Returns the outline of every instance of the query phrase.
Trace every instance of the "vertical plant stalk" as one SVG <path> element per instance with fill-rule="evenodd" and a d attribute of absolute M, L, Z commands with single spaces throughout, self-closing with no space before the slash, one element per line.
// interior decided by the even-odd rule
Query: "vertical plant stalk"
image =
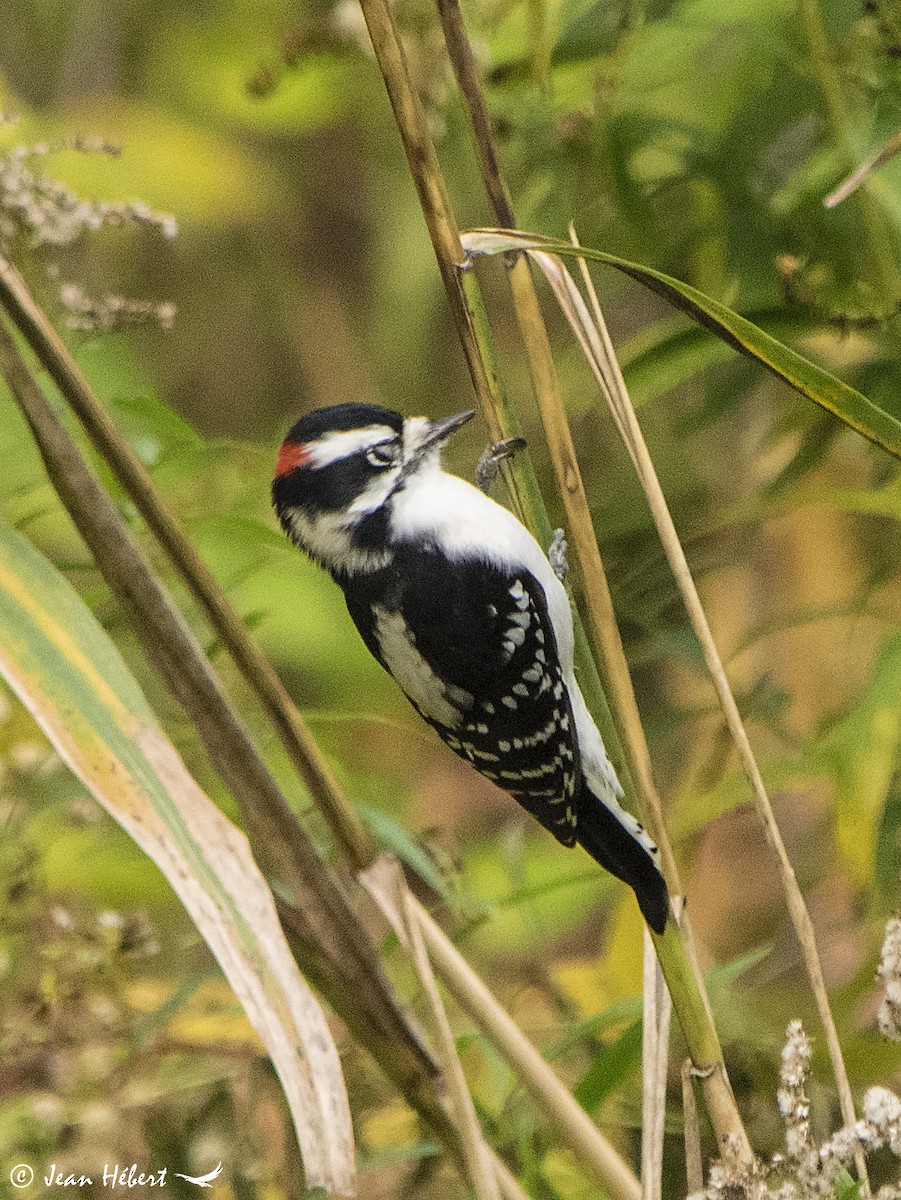
<path fill-rule="evenodd" d="M 518 421 L 500 393 L 489 345 L 488 327 L 475 274 L 469 269 L 443 176 L 418 97 L 411 78 L 389 0 L 361 0 L 361 7 L 398 128 L 475 391 L 478 404 L 493 441 L 520 436 Z M 530 461 L 523 457 L 504 472 L 517 509 L 528 521 L 541 523 L 542 502 Z"/>
<path fill-rule="evenodd" d="M 684 1059 L 681 1071 L 683 1118 L 686 1170 L 686 1196 L 693 1196 L 703 1192 L 704 1186 L 699 1119 L 693 1084 L 694 1068 L 690 1059 Z"/>
<path fill-rule="evenodd" d="M 753 801 L 767 839 L 776 856 L 790 918 L 799 942 L 826 1040 L 845 1124 L 852 1127 L 857 1117 L 837 1029 L 831 1011 L 813 926 L 753 751 L 685 555 L 623 377 L 585 260 L 578 260 L 592 307 L 597 340 L 590 346 L 589 363 L 597 362 L 596 378 L 609 403 L 611 411 L 646 496 L 659 537 L 702 652 L 729 731 L 750 784 Z M 864 1153 L 858 1147 L 854 1158 L 864 1196 L 870 1193 Z M 592 327 L 589 319 L 584 322 L 589 337 Z M 561 271 L 569 277 L 557 259 Z"/>
<path fill-rule="evenodd" d="M 645 929 L 643 941 L 642 1114 L 642 1200 L 662 1200 L 663 1145 L 665 1128 L 667 1075 L 670 1025 L 672 1005 L 649 932 Z"/>
<path fill-rule="evenodd" d="M 663 870 L 674 897 L 682 891 L 654 779 L 650 757 L 566 415 L 547 332 L 526 255 L 508 256 L 509 277 L 516 313 L 560 494 L 563 499 L 571 538 L 582 579 L 589 637 L 604 677 L 605 689 L 628 770 L 624 784 L 633 788 L 642 818 L 660 848 Z M 655 945 L 692 1058 L 704 1071 L 705 1098 L 721 1150 L 739 1155 L 747 1163 L 754 1159 L 730 1085 L 687 918 L 683 915 L 678 929 L 671 921 L 662 937 L 655 937 Z M 500 166 L 492 126 L 458 0 L 436 0 L 451 63 L 468 111 L 483 183 L 499 224 L 513 228 L 517 221 Z"/>
<path fill-rule="evenodd" d="M 361 878 L 412 958 L 430 1010 L 445 1076 L 448 1082 L 449 1100 L 461 1135 L 469 1180 L 476 1194 L 476 1200 L 500 1200 L 500 1187 L 458 1056 L 452 1029 L 430 963 L 416 906 L 407 888 L 405 879 L 396 861 L 382 856 Z"/>
<path fill-rule="evenodd" d="M 13 266 L 0 258 L 0 300 L 38 358 L 83 423 L 90 438 L 159 541 L 185 585 L 258 699 L 323 815 L 338 846 L 356 874 L 376 859 L 373 841 L 341 789 L 295 705 L 212 576 L 157 493 L 145 468 L 113 423 L 78 366 Z M 523 1078 L 536 1104 L 554 1121 L 561 1138 L 589 1165 L 614 1200 L 639 1200 L 639 1186 L 634 1173 L 582 1109 L 440 928 L 421 910 L 430 939 L 433 959 L 457 1000 L 509 1064 L 516 1077 Z M 376 1021 L 365 1024 L 342 1010 L 342 1002 L 354 1000 L 326 960 L 314 961 L 295 907 L 280 901 L 279 909 L 300 962 L 362 1043 L 368 1047 L 390 1079 L 437 1133 L 457 1163 L 464 1164 L 456 1129 L 434 1097 L 434 1080 L 406 1061 Z M 509 1177 L 504 1194 L 512 1195 Z"/>
<path fill-rule="evenodd" d="M 532 76 L 539 85 L 548 86 L 550 76 L 552 47 L 550 35 L 548 6 L 546 0 L 527 0 L 527 15 L 532 63 Z"/>

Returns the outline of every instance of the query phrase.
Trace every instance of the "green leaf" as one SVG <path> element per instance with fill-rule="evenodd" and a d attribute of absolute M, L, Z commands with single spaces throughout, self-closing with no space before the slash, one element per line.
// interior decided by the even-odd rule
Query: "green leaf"
<path fill-rule="evenodd" d="M 354 1174 L 353 1139 L 339 1059 L 322 1011 L 304 981 L 285 942 L 271 894 L 252 857 L 246 840 L 201 791 L 159 726 L 141 690 L 106 633 L 66 581 L 25 539 L 0 521 L 0 671 L 45 732 L 64 762 L 164 873 L 212 950 L 277 1069 L 295 1122 L 309 1180 L 343 1193 L 351 1188 Z"/>
<path fill-rule="evenodd" d="M 859 884 L 869 885 L 873 876 L 877 827 L 889 794 L 893 776 L 898 767 L 901 738 L 901 633 L 895 633 L 885 640 L 879 652 L 868 685 L 851 713 L 822 740 L 813 754 L 813 772 L 823 771 L 833 778 L 836 833 L 839 848 Z"/>
<path fill-rule="evenodd" d="M 710 994 L 726 991 L 739 977 L 768 957 L 772 951 L 772 946 L 767 944 L 755 948 L 727 963 L 710 968 L 705 974 L 705 980 Z"/>
<path fill-rule="evenodd" d="M 384 812 L 358 801 L 356 808 L 365 823 L 382 847 L 392 852 L 452 907 L 457 907 L 458 900 L 431 858 L 399 823 Z"/>
<path fill-rule="evenodd" d="M 620 258 L 608 253 L 537 235 L 494 229 L 476 229 L 463 234 L 463 245 L 470 255 L 509 253 L 516 250 L 540 252 L 559 256 L 578 257 L 612 266 L 649 288 L 739 352 L 752 358 L 796 390 L 896 457 L 901 459 L 901 422 L 830 373 L 817 366 L 731 309 L 689 285 L 653 269 Z"/>
<path fill-rule="evenodd" d="M 640 995 L 622 999 L 603 1011 L 579 1022 L 566 1031 L 566 1035 L 546 1051 L 547 1058 L 553 1059 L 560 1056 L 585 1037 L 598 1037 L 608 1030 L 627 1021 L 636 1021 L 641 1025 L 642 1001 Z M 733 982 L 768 956 L 772 948 L 766 945 L 754 949 L 725 964 L 710 968 L 704 976 L 709 993 L 724 993 Z"/>
<path fill-rule="evenodd" d="M 574 1094 L 579 1103 L 589 1112 L 593 1112 L 628 1078 L 641 1062 L 642 1050 L 642 1021 L 638 1020 L 626 1028 L 616 1040 L 601 1045 L 590 1066 L 575 1087 Z"/>
<path fill-rule="evenodd" d="M 837 1178 L 835 1183 L 834 1194 L 835 1200 L 861 1200 L 861 1184 L 851 1176 L 847 1171 L 843 1171 Z"/>
<path fill-rule="evenodd" d="M 621 999 L 603 1011 L 579 1022 L 569 1029 L 565 1035 L 546 1052 L 548 1058 L 553 1059 L 562 1055 L 579 1041 L 588 1036 L 598 1037 L 607 1030 L 628 1021 L 634 1022 L 637 1017 L 639 1025 L 642 1011 L 642 1000 L 640 995 Z"/>

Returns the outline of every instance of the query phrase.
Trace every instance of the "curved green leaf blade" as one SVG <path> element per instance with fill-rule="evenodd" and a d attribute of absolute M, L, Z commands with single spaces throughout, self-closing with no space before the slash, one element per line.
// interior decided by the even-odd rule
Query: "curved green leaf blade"
<path fill-rule="evenodd" d="M 812 400 L 868 439 L 901 460 L 901 422 L 835 376 L 814 364 L 731 309 L 687 284 L 655 270 L 605 252 L 538 235 L 498 229 L 473 229 L 461 236 L 467 253 L 474 256 L 533 250 L 561 256 L 578 257 L 612 266 L 648 287 L 741 353 L 753 358 L 804 396 Z"/>
<path fill-rule="evenodd" d="M 201 791 L 159 726 L 143 694 L 110 639 L 66 581 L 24 538 L 0 521 L 0 672 L 26 705 L 68 766 L 164 873 L 213 952 L 277 1069 L 294 1119 L 309 1185 L 348 1195 L 353 1189 L 355 1167 L 352 1129 L 339 1058 L 322 1011 L 302 977 L 284 939 L 271 894 L 251 854 L 246 839 Z"/>

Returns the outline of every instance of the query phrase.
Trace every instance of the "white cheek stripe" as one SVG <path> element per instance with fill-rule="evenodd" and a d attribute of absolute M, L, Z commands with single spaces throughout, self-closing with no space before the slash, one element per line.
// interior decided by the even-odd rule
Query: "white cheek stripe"
<path fill-rule="evenodd" d="M 371 551 L 354 546 L 348 530 L 344 527 L 342 514 L 321 514 L 312 520 L 299 508 L 290 508 L 285 511 L 292 537 L 301 548 L 328 569 L 354 571 L 383 569 L 391 558 L 387 552 Z"/>
<path fill-rule="evenodd" d="M 330 432 L 305 444 L 310 466 L 314 469 L 320 469 L 379 443 L 394 440 L 398 433 L 388 425 L 374 424 L 365 428 Z"/>

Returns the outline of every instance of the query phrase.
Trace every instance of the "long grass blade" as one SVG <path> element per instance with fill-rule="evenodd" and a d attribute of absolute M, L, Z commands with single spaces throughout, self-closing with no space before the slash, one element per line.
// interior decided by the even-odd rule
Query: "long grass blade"
<path fill-rule="evenodd" d="M 570 243 L 527 233 L 496 229 L 468 230 L 463 236 L 464 247 L 472 255 L 507 253 L 514 250 L 528 250 L 563 256 L 578 256 L 616 268 L 655 292 L 741 353 L 755 360 L 800 393 L 897 458 L 901 458 L 901 422 L 834 375 L 816 365 L 725 305 L 691 286 L 653 269 L 599 250 L 580 247 L 577 252 Z"/>
<path fill-rule="evenodd" d="M 273 900 L 245 838 L 202 792 L 158 724 L 141 690 L 105 632 L 64 578 L 21 536 L 0 522 L 0 670 L 75 775 L 161 869 L 220 964 L 276 1067 L 293 1117 L 309 1186 L 349 1195 L 354 1191 L 355 1163 L 350 1113 L 338 1055 L 323 1012 L 301 975 L 285 941 Z"/>

